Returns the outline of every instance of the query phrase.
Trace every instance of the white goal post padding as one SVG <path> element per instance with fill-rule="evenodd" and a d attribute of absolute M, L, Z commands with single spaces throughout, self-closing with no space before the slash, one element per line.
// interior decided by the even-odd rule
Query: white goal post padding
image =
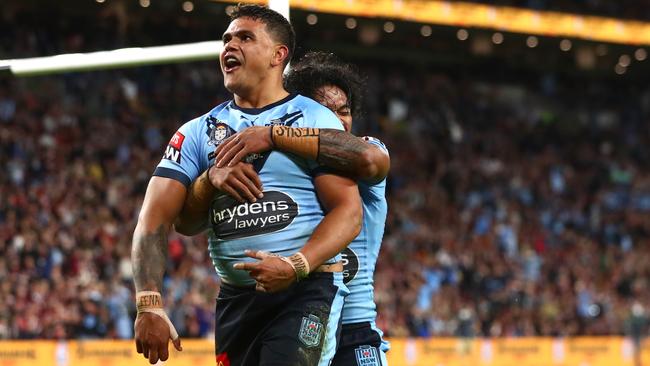
<path fill-rule="evenodd" d="M 81 71 L 160 64 L 164 63 L 183 62 L 217 59 L 223 48 L 223 41 L 207 41 L 203 42 L 175 45 L 137 48 L 128 48 L 88 53 L 63 54 L 51 56 L 0 61 L 0 68 L 9 69 L 14 76 L 28 76 Z"/>

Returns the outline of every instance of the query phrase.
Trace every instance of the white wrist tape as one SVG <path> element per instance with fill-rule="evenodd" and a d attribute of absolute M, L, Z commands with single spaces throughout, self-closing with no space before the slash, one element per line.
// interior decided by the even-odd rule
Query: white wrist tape
<path fill-rule="evenodd" d="M 172 340 L 177 340 L 179 336 L 174 326 L 168 317 L 164 310 L 162 302 L 162 297 L 159 292 L 151 291 L 141 291 L 136 293 L 136 305 L 138 314 L 146 312 L 155 314 L 161 317 L 168 324 L 170 332 L 170 336 Z"/>
<path fill-rule="evenodd" d="M 296 252 L 296 253 L 286 258 L 287 263 L 291 265 L 294 270 L 296 274 L 297 282 L 307 277 L 311 270 L 308 262 L 305 256 L 300 252 Z"/>
<path fill-rule="evenodd" d="M 275 253 L 263 252 L 267 255 L 271 256 L 276 257 L 289 264 L 292 268 L 296 274 L 297 282 L 307 277 L 311 271 L 310 268 L 309 263 L 304 255 L 300 251 L 288 257 L 285 257 Z"/>

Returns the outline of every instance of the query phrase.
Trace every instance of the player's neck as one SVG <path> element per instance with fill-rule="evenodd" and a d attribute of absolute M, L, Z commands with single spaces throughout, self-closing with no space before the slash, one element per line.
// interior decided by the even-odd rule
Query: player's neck
<path fill-rule="evenodd" d="M 266 82 L 256 86 L 250 90 L 237 93 L 234 96 L 235 103 L 242 108 L 262 108 L 283 99 L 290 94 L 283 87 L 281 82 L 275 82 L 265 86 Z"/>

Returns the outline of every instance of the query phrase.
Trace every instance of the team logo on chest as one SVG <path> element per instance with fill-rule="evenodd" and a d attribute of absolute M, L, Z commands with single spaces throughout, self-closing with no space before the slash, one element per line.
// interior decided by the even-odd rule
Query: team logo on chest
<path fill-rule="evenodd" d="M 323 328 L 323 326 L 318 317 L 310 313 L 308 317 L 303 317 L 299 334 L 299 339 L 308 347 L 314 347 L 319 345 Z"/>
<path fill-rule="evenodd" d="M 207 130 L 206 132 L 209 137 L 208 145 L 218 146 L 226 139 L 236 132 L 226 123 L 215 118 L 216 117 L 208 116 L 206 120 Z"/>
<path fill-rule="evenodd" d="M 379 360 L 378 353 L 376 348 L 366 345 L 359 348 L 355 349 L 355 353 L 357 361 L 357 365 L 362 366 L 380 366 Z"/>

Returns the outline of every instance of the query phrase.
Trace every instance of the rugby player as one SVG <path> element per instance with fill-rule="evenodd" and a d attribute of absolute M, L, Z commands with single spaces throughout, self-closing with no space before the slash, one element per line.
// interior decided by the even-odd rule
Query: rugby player
<path fill-rule="evenodd" d="M 241 202 L 218 192 L 210 185 L 206 191 L 194 192 L 199 198 L 210 197 L 210 219 L 209 252 L 222 282 L 216 308 L 216 326 L 215 335 L 217 364 L 242 365 L 329 365 L 334 354 L 343 300 L 348 291 L 344 283 L 339 253 L 360 233 L 363 209 L 355 180 L 322 171 L 315 161 L 277 151 L 272 151 L 252 156 L 229 169 L 233 175 L 256 173 L 259 177 L 258 188 L 264 188 L 251 202 Z M 163 309 L 161 294 L 167 247 L 166 234 L 183 208 L 189 184 L 203 173 L 208 179 L 224 170 L 213 169 L 214 149 L 238 131 L 254 126 L 274 126 L 277 141 L 298 139 L 288 131 L 293 127 L 342 129 L 340 122 L 331 111 L 311 99 L 287 92 L 282 85 L 282 73 L 293 52 L 295 35 L 291 26 L 281 15 L 265 7 L 254 5 L 241 5 L 232 13 L 231 22 L 223 36 L 224 48 L 220 60 L 226 88 L 234 94 L 234 99 L 216 107 L 208 113 L 186 123 L 174 134 L 149 184 L 134 235 L 132 255 L 138 311 L 135 327 L 136 349 L 153 363 L 167 359 L 169 338 L 179 350 L 180 340 Z M 301 136 L 298 142 L 309 156 L 317 154 L 307 136 Z"/>
<path fill-rule="evenodd" d="M 386 177 L 389 169 L 390 159 L 385 145 L 375 138 L 369 137 L 357 138 L 349 133 L 352 128 L 353 116 L 359 116 L 361 104 L 360 100 L 362 83 L 359 75 L 352 66 L 341 62 L 332 54 L 313 52 L 306 55 L 294 65 L 285 79 L 285 87 L 289 91 L 310 97 L 332 110 L 340 120 L 346 131 L 323 129 L 316 131 L 300 128 L 296 132 L 306 135 L 319 134 L 317 161 L 328 168 L 345 173 L 357 179 L 363 203 L 364 219 L 361 232 L 343 252 L 345 265 L 344 280 L 350 290 L 343 307 L 343 325 L 339 347 L 332 366 L 386 365 L 385 353 L 389 346 L 382 338 L 382 333 L 376 326 L 376 307 L 373 297 L 373 275 L 383 235 L 387 210 L 385 194 Z M 295 154 L 310 159 L 315 158 L 305 154 L 298 139 L 287 142 L 274 140 L 273 127 L 251 127 L 231 137 L 220 146 L 217 155 L 217 169 L 236 164 L 250 154 L 257 154 L 273 149 Z M 245 188 L 253 183 L 239 184 L 242 188 L 239 197 L 249 197 L 255 195 Z"/>

